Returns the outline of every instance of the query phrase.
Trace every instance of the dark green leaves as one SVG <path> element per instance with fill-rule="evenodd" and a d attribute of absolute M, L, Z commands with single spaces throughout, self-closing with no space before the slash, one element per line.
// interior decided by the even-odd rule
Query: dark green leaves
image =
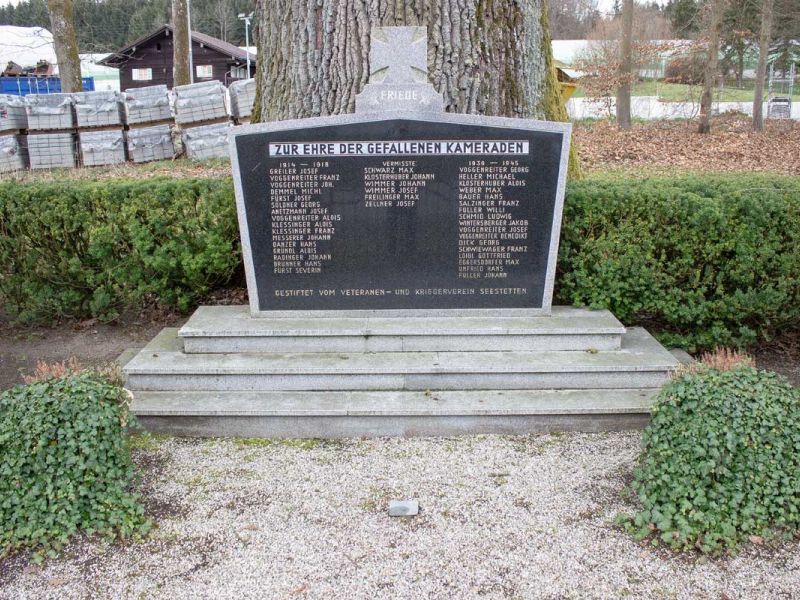
<path fill-rule="evenodd" d="M 130 491 L 133 471 L 124 425 L 129 418 L 121 389 L 93 373 L 82 373 L 17 387 L 0 395 L 0 539 L 0 555 L 13 549 L 27 547 L 40 551 L 57 550 L 79 529 L 110 535 L 131 536 L 147 527 L 139 497 Z"/>
<path fill-rule="evenodd" d="M 696 372 L 683 374 L 662 390 L 643 438 L 643 451 L 633 484 L 643 508 L 629 523 L 628 528 L 639 538 L 655 535 L 675 549 L 697 548 L 707 553 L 736 548 L 741 541 L 752 537 L 768 539 L 783 532 L 792 533 L 800 529 L 800 409 L 800 391 L 775 374 L 740 365 L 726 372 L 701 366 Z"/>
<path fill-rule="evenodd" d="M 47 320 L 62 317 L 98 317 L 105 320 L 114 319 L 123 308 L 137 305 L 149 296 L 185 311 L 215 287 L 227 282 L 240 260 L 233 189 L 230 180 L 157 179 L 136 181 L 66 181 L 62 183 L 0 183 L 0 294 L 7 309 L 24 321 Z"/>
<path fill-rule="evenodd" d="M 607 308 L 625 323 L 644 325 L 655 331 L 662 342 L 691 350 L 721 346 L 748 346 L 800 321 L 800 179 L 773 175 L 704 175 L 636 180 L 600 177 L 570 184 L 565 205 L 556 299 L 561 303 Z"/>
<path fill-rule="evenodd" d="M 634 180 L 597 177 L 568 185 L 558 266 L 557 303 L 608 308 L 626 324 L 647 326 L 666 344 L 691 349 L 749 345 L 800 323 L 800 178 L 772 175 L 708 175 Z M 241 261 L 232 180 L 155 179 L 124 181 L 41 183 L 0 183 L 0 296 L 7 310 L 24 320 L 48 320 L 65 317 L 112 319 L 122 310 L 152 298 L 185 311 L 216 287 L 227 283 Z"/>

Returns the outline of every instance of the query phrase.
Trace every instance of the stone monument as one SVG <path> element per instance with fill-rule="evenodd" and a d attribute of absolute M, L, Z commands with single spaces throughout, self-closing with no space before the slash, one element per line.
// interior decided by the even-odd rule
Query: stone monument
<path fill-rule="evenodd" d="M 191 435 L 318 437 L 619 429 L 644 425 L 652 398 L 678 362 L 643 329 L 625 329 L 610 312 L 551 306 L 571 130 L 570 124 L 446 113 L 442 97 L 427 80 L 426 29 L 419 27 L 387 27 L 372 30 L 371 79 L 356 100 L 356 113 L 238 127 L 231 132 L 231 152 L 250 307 L 200 307 L 181 330 L 166 329 L 125 365 L 127 384 L 134 394 L 133 409 L 147 428 Z"/>

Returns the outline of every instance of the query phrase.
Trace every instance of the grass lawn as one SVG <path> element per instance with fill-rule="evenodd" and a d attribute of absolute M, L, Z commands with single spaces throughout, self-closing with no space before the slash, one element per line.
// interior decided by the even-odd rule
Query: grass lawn
<path fill-rule="evenodd" d="M 661 101 L 674 102 L 688 101 L 699 102 L 702 91 L 702 85 L 691 85 L 672 83 L 666 83 L 662 81 L 649 79 L 640 81 L 633 85 L 632 96 L 657 96 Z M 754 91 L 753 82 L 747 81 L 743 90 L 735 87 L 726 85 L 717 99 L 717 90 L 715 90 L 715 101 L 719 100 L 725 102 L 741 101 L 745 102 L 752 101 Z M 584 97 L 584 91 L 579 87 L 573 97 Z"/>

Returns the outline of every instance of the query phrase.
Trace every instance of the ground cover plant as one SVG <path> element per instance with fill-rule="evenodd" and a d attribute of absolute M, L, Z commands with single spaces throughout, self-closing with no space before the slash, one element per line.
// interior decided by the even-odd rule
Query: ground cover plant
<path fill-rule="evenodd" d="M 662 390 L 653 409 L 651 421 L 643 436 L 643 451 L 632 486 L 641 503 L 642 509 L 633 516 L 622 516 L 621 520 L 638 539 L 650 538 L 656 543 L 662 542 L 677 550 L 696 549 L 708 553 L 734 550 L 745 540 L 760 544 L 769 539 L 800 534 L 800 391 L 776 374 L 755 369 L 750 363 L 722 359 L 684 371 Z"/>
<path fill-rule="evenodd" d="M 0 540 L 0 556 L 26 547 L 35 551 L 34 558 L 40 560 L 46 554 L 53 555 L 77 532 L 127 537 L 146 532 L 149 526 L 139 496 L 131 491 L 134 474 L 126 432 L 130 423 L 126 392 L 106 376 L 95 372 L 75 372 L 66 364 L 57 369 L 40 369 L 38 375 L 28 385 L 18 386 L 0 395 Z"/>

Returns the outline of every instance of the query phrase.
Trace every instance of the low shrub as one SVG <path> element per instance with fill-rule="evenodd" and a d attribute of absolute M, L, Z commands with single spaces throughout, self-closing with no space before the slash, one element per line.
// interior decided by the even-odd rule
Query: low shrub
<path fill-rule="evenodd" d="M 41 558 L 41 552 L 54 553 L 77 531 L 127 537 L 146 531 L 148 526 L 139 497 L 130 490 L 134 474 L 126 434 L 129 417 L 124 390 L 96 373 L 68 373 L 61 377 L 50 377 L 25 386 L 19 386 L 0 395 L 0 555 L 21 548 L 32 548 Z"/>
<path fill-rule="evenodd" d="M 666 82 L 693 85 L 698 85 L 703 83 L 705 72 L 705 66 L 707 62 L 706 53 L 701 51 L 691 51 L 689 53 L 672 58 L 666 65 L 664 77 Z"/>
<path fill-rule="evenodd" d="M 692 350 L 722 346 L 746 347 L 785 328 L 800 327 L 800 179 L 771 175 L 704 175 L 640 180 L 601 178 L 570 184 L 564 210 L 556 299 L 560 303 L 610 309 L 625 325 L 643 324 L 653 330 L 663 343 Z"/>
<path fill-rule="evenodd" d="M 682 374 L 664 388 L 657 399 L 650 423 L 643 435 L 643 452 L 632 486 L 644 508 L 628 522 L 628 526 L 639 539 L 650 537 L 679 550 L 694 548 L 710 553 L 734 549 L 745 539 L 758 543 L 782 533 L 791 534 L 800 530 L 800 391 L 776 374 L 758 370 L 745 364 L 722 370 L 704 365 Z"/>
<path fill-rule="evenodd" d="M 227 282 L 240 261 L 233 190 L 229 180 L 205 180 L 156 178 L 138 181 L 67 181 L 59 183 L 0 183 L 0 292 L 7 310 L 21 321 L 51 320 L 55 318 L 95 316 L 105 320 L 113 320 L 123 308 L 138 304 L 149 295 L 170 306 L 185 310 L 215 287 Z"/>

